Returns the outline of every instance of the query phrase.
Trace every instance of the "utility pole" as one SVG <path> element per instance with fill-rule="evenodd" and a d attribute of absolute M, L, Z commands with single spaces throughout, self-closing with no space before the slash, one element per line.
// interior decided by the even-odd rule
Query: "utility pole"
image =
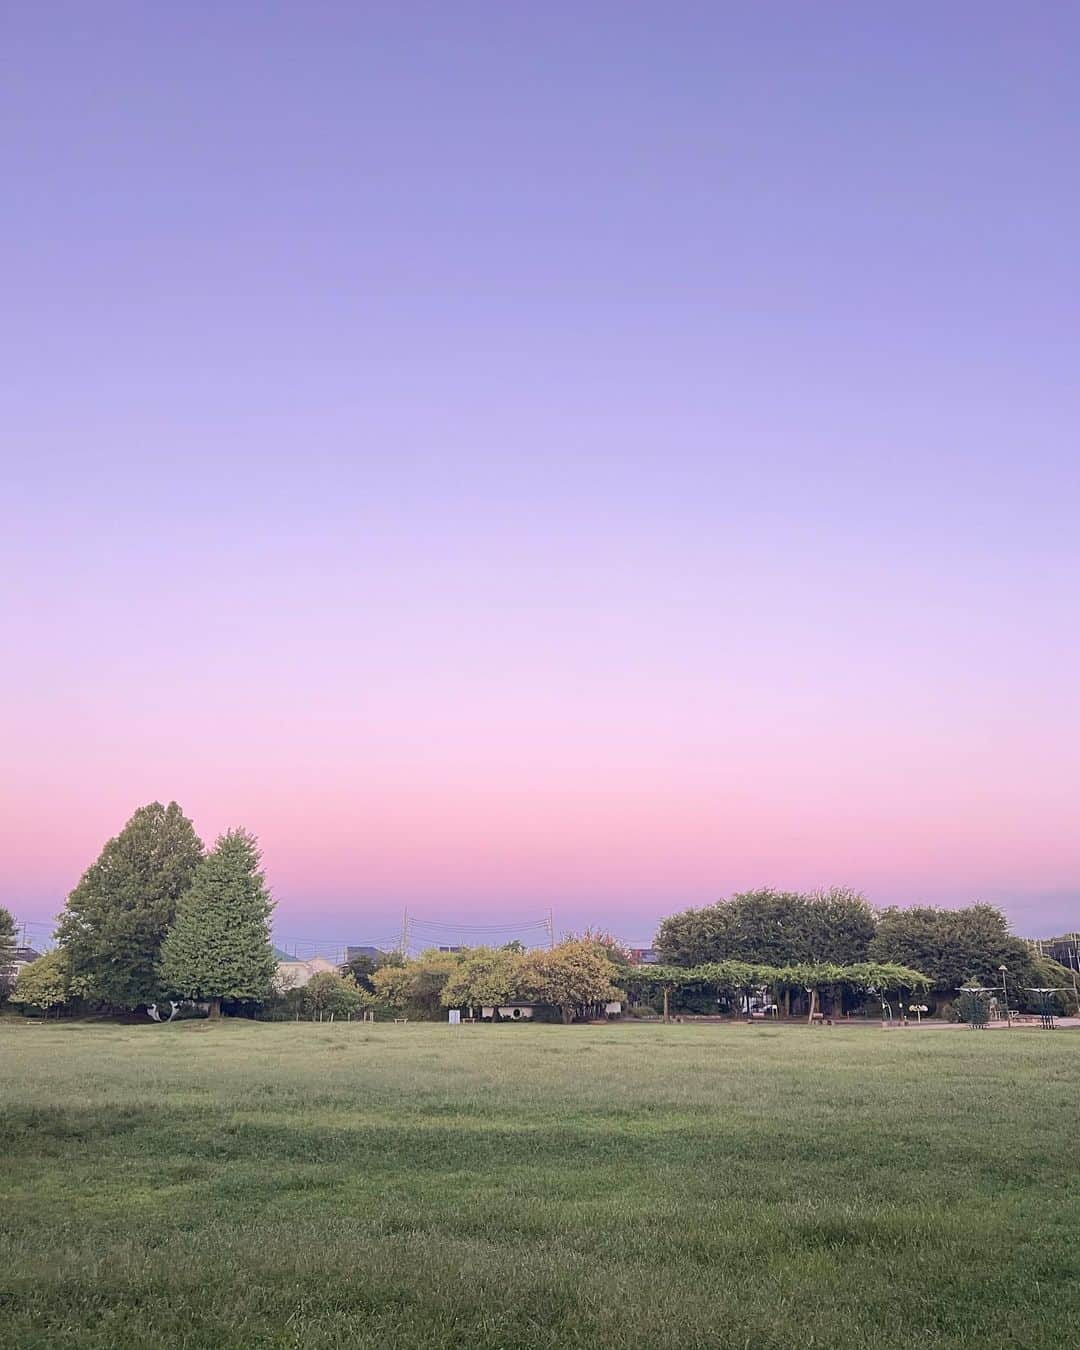
<path fill-rule="evenodd" d="M 555 946 L 555 930 L 553 916 L 553 909 L 549 908 L 547 920 L 547 927 L 549 935 L 549 946 L 553 949 Z"/>
<path fill-rule="evenodd" d="M 407 906 L 403 911 L 403 916 L 399 950 L 403 958 L 407 958 L 408 954 L 409 936 L 409 924 Z"/>
<path fill-rule="evenodd" d="M 1077 973 L 1080 969 L 1080 935 L 1073 933 L 1073 938 L 1070 964 L 1074 993 L 1074 999 L 1076 1003 L 1077 1015 L 1080 1016 L 1080 993 L 1077 982 Z"/>

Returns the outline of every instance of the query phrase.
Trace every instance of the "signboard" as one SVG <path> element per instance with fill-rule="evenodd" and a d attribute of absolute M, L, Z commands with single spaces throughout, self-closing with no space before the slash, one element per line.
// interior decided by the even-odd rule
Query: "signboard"
<path fill-rule="evenodd" d="M 448 1017 L 449 1025 L 454 1026 L 460 1025 L 461 1019 L 461 1012 L 457 1009 L 451 1009 L 448 1013 Z"/>

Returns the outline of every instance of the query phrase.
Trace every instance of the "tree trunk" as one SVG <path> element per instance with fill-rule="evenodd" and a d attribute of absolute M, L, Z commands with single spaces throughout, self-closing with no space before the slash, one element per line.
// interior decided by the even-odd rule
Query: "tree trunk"
<path fill-rule="evenodd" d="M 217 1019 L 221 1017 L 221 998 L 211 998 L 209 1001 L 209 1019 Z"/>
<path fill-rule="evenodd" d="M 663 1020 L 666 1024 L 670 1021 L 669 1004 L 669 990 L 667 986 L 663 987 Z"/>
<path fill-rule="evenodd" d="M 560 1008 L 562 1019 L 564 1025 L 568 1025 L 572 1022 L 574 1014 L 572 1007 L 564 1007 Z"/>
<path fill-rule="evenodd" d="M 810 991 L 810 997 L 808 1017 L 808 1024 L 813 1023 L 817 994 L 816 987 Z"/>

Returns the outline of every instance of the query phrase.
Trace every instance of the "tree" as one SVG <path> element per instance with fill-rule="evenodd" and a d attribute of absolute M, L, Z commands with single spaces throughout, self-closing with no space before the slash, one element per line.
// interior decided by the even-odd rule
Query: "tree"
<path fill-rule="evenodd" d="M 952 998 L 958 988 L 974 980 L 993 987 L 1000 984 L 999 966 L 1006 965 L 1010 985 L 1036 984 L 1038 957 L 1026 942 L 1011 935 L 1004 915 L 992 905 L 980 904 L 956 910 L 929 907 L 889 908 L 882 912 L 870 951 L 873 960 L 898 963 L 926 973 L 936 994 Z"/>
<path fill-rule="evenodd" d="M 621 969 L 631 965 L 630 951 L 621 941 L 606 930 L 597 927 L 589 926 L 579 934 L 569 933 L 564 936 L 564 941 L 576 941 L 589 942 L 600 948 L 612 963 Z"/>
<path fill-rule="evenodd" d="M 733 895 L 732 899 L 664 918 L 655 941 L 662 959 L 669 964 L 690 966 L 734 960 L 776 966 L 804 962 L 829 962 L 848 964 L 866 959 L 875 929 L 874 911 L 860 894 L 845 888 L 835 888 L 810 895 L 765 889 Z"/>
<path fill-rule="evenodd" d="M 566 940 L 553 948 L 534 951 L 526 958 L 523 989 L 534 1001 L 550 1005 L 558 1009 L 565 1024 L 569 1023 L 589 1007 L 606 1001 L 618 993 L 612 984 L 618 972 L 615 966 L 594 941 Z"/>
<path fill-rule="evenodd" d="M 190 888 L 178 905 L 175 921 L 161 946 L 161 981 L 170 993 L 210 1002 L 210 1017 L 220 1016 L 222 999 L 260 1002 L 269 995 L 277 966 L 270 939 L 270 919 L 273 907 L 260 866 L 260 854 L 256 838 L 244 830 L 232 830 L 220 836 L 214 849 L 199 863 Z"/>
<path fill-rule="evenodd" d="M 15 947 L 15 924 L 13 916 L 6 908 L 0 907 L 0 1001 L 7 997 L 11 990 L 14 976 L 12 965 Z"/>
<path fill-rule="evenodd" d="M 436 1020 L 442 1017 L 441 996 L 444 988 L 462 960 L 462 954 L 427 950 L 414 960 L 404 960 L 399 964 L 389 962 L 377 970 L 372 978 L 376 996 L 388 1005 L 412 1017 L 427 1020 Z"/>
<path fill-rule="evenodd" d="M 157 1001 L 164 996 L 158 974 L 161 944 L 175 916 L 179 898 L 188 890 L 204 849 L 191 823 L 174 801 L 166 807 L 156 802 L 138 809 L 117 836 L 107 842 L 97 860 L 89 867 L 69 897 L 56 932 L 68 959 L 72 990 L 91 1003 L 128 1010 Z"/>
<path fill-rule="evenodd" d="M 457 967 L 450 975 L 441 993 L 441 1003 L 446 1007 L 479 1008 L 504 1004 L 520 997 L 526 972 L 526 959 L 521 952 L 504 948 L 498 950 L 487 947 L 477 947 L 463 953 Z"/>
<path fill-rule="evenodd" d="M 351 975 L 341 975 L 330 972 L 320 972 L 312 977 L 302 989 L 302 1001 L 306 1010 L 310 1012 L 313 1018 L 318 1015 L 320 1021 L 327 1016 L 346 1017 L 358 1011 L 365 1002 L 364 993 Z"/>
<path fill-rule="evenodd" d="M 44 955 L 21 969 L 10 1000 L 29 1008 L 36 1008 L 47 1016 L 50 1009 L 60 1007 L 67 1001 L 69 994 L 69 967 L 65 952 L 60 948 Z"/>
<path fill-rule="evenodd" d="M 871 944 L 876 932 L 876 913 L 862 894 L 848 888 L 834 887 L 810 895 L 804 914 L 811 960 L 847 966 L 867 961 Z"/>
<path fill-rule="evenodd" d="M 356 955 L 343 965 L 341 969 L 342 976 L 351 976 L 359 988 L 369 993 L 374 991 L 372 978 L 382 962 L 362 953 Z"/>
<path fill-rule="evenodd" d="M 713 905 L 688 909 L 664 918 L 660 925 L 655 942 L 656 947 L 662 962 L 677 966 L 694 966 L 704 962 L 723 960 L 729 953 L 731 943 L 729 936 L 733 918 L 733 909 L 725 901 Z"/>

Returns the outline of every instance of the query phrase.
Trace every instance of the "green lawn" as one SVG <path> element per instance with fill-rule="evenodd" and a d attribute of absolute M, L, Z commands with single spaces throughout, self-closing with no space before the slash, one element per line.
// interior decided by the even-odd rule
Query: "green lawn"
<path fill-rule="evenodd" d="M 455 1347 L 709 1348 L 1061 1347 L 1078 1344 L 1080 1268 L 1080 1034 L 739 1026 L 482 1027 L 179 1023 L 171 1026 L 36 1025 L 5 1019 L 0 1035 L 0 1345 L 26 1347 Z"/>

